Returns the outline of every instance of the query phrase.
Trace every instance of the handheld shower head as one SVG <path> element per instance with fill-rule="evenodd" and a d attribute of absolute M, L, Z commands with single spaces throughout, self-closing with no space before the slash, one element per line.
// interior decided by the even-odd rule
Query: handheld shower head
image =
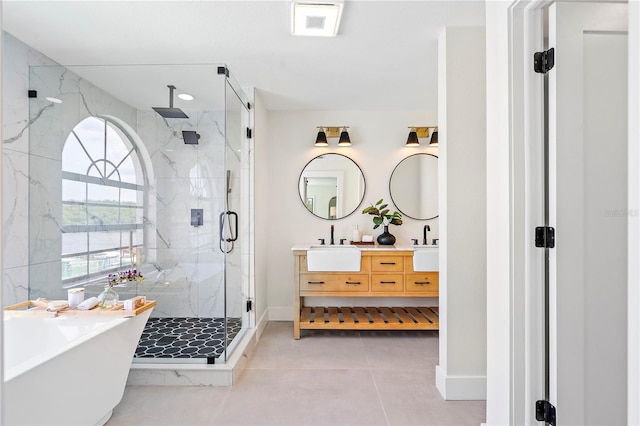
<path fill-rule="evenodd" d="M 190 118 L 179 108 L 173 108 L 173 91 L 177 88 L 172 85 L 167 85 L 170 91 L 169 102 L 169 108 L 163 107 L 153 107 L 151 108 L 164 118 Z"/>

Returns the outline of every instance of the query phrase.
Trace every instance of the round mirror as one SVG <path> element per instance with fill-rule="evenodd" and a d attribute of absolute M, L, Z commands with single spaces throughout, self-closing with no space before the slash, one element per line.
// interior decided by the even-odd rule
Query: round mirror
<path fill-rule="evenodd" d="M 299 180 L 299 194 L 305 208 L 318 217 L 331 220 L 345 217 L 353 213 L 362 202 L 365 190 L 365 183 L 364 176 L 359 166 L 350 158 L 340 154 L 323 154 L 309 161 L 302 171 Z"/>
<path fill-rule="evenodd" d="M 402 160 L 395 168 L 390 179 L 390 193 L 393 203 L 403 215 L 413 219 L 423 220 L 432 219 L 438 216 L 438 157 L 431 154 L 421 153 L 412 155 Z"/>

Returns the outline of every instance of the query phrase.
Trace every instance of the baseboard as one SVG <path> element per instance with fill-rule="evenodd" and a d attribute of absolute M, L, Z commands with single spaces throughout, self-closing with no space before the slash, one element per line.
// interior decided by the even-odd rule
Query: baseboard
<path fill-rule="evenodd" d="M 269 321 L 293 321 L 293 307 L 268 307 L 269 317 Z"/>
<path fill-rule="evenodd" d="M 261 337 L 269 321 L 269 309 L 266 309 L 263 313 L 261 317 L 257 320 L 256 329 L 256 337 L 258 341 Z"/>
<path fill-rule="evenodd" d="M 448 375 L 438 364 L 436 367 L 436 387 L 445 400 L 486 400 L 486 376 L 456 376 Z"/>

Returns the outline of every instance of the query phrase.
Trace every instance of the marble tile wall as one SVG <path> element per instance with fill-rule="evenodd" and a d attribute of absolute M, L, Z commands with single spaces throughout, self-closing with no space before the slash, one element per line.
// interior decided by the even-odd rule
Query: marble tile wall
<path fill-rule="evenodd" d="M 2 197 L 3 243 L 3 298 L 5 305 L 35 297 L 66 298 L 66 292 L 54 277 L 60 277 L 60 176 L 62 147 L 67 135 L 78 122 L 90 115 L 108 115 L 117 117 L 138 133 L 142 160 L 148 162 L 151 179 L 147 203 L 149 209 L 145 218 L 145 280 L 143 284 L 119 291 L 124 298 L 139 292 L 159 301 L 153 316 L 223 316 L 225 295 L 224 283 L 225 272 L 231 289 L 226 295 L 230 299 L 226 314 L 240 317 L 242 294 L 237 289 L 249 280 L 249 220 L 241 220 L 239 248 L 226 256 L 228 268 L 224 269 L 225 255 L 219 249 L 219 214 L 223 211 L 226 191 L 226 169 L 231 166 L 225 163 L 224 111 L 190 112 L 188 120 L 164 119 L 151 110 L 137 110 L 117 99 L 6 34 L 4 38 L 3 61 L 3 179 Z M 229 202 L 234 210 L 249 208 L 250 168 L 248 150 L 243 148 L 232 171 L 232 189 Z M 199 145 L 184 145 L 181 130 L 197 130 L 201 137 Z M 192 208 L 203 208 L 204 224 L 199 227 L 190 226 L 190 213 Z M 38 99 L 27 99 L 27 89 L 38 89 Z M 53 104 L 45 100 L 46 95 L 63 99 L 63 104 Z M 99 292 L 100 287 L 86 289 L 88 295 Z"/>

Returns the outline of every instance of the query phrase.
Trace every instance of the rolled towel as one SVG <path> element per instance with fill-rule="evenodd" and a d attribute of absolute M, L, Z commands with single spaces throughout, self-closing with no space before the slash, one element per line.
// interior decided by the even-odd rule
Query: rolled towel
<path fill-rule="evenodd" d="M 91 309 L 97 305 L 98 305 L 99 301 L 97 297 L 91 297 L 81 302 L 77 307 L 78 310 L 87 310 Z"/>
<path fill-rule="evenodd" d="M 56 312 L 65 309 L 69 307 L 68 303 L 65 301 L 51 301 L 47 303 L 47 310 L 51 312 Z"/>

